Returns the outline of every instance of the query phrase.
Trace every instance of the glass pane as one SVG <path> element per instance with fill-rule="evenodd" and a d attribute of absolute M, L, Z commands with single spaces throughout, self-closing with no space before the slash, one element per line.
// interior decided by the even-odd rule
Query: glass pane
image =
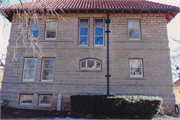
<path fill-rule="evenodd" d="M 142 75 L 141 70 L 141 68 L 131 68 L 131 75 Z"/>
<path fill-rule="evenodd" d="M 88 19 L 80 19 L 80 25 L 88 25 Z"/>
<path fill-rule="evenodd" d="M 103 28 L 95 28 L 95 35 L 103 35 Z"/>
<path fill-rule="evenodd" d="M 56 38 L 56 30 L 47 30 L 46 37 L 47 38 Z"/>
<path fill-rule="evenodd" d="M 95 19 L 95 25 L 103 25 L 103 19 Z"/>
<path fill-rule="evenodd" d="M 40 23 L 37 23 L 31 22 L 30 29 L 33 30 L 39 30 L 40 28 Z"/>
<path fill-rule="evenodd" d="M 36 64 L 36 59 L 25 59 L 25 68 L 35 68 Z"/>
<path fill-rule="evenodd" d="M 133 68 L 141 68 L 141 61 L 143 60 L 130 60 L 130 67 Z"/>
<path fill-rule="evenodd" d="M 88 28 L 80 28 L 80 35 L 88 35 Z"/>
<path fill-rule="evenodd" d="M 54 59 L 44 59 L 43 66 L 43 68 L 49 68 L 53 69 L 54 63 Z"/>
<path fill-rule="evenodd" d="M 95 45 L 103 45 L 103 37 L 95 37 Z"/>
<path fill-rule="evenodd" d="M 29 80 L 34 79 L 35 75 L 35 70 L 33 69 L 25 69 L 24 72 L 24 79 L 31 79 Z"/>
<path fill-rule="evenodd" d="M 88 60 L 87 67 L 88 68 L 94 68 L 95 67 L 94 62 L 94 60 Z"/>
<path fill-rule="evenodd" d="M 101 66 L 100 65 L 100 61 L 96 61 L 96 68 L 100 68 Z"/>
<path fill-rule="evenodd" d="M 140 39 L 139 30 L 129 30 L 129 39 Z"/>
<path fill-rule="evenodd" d="M 20 103 L 32 103 L 32 95 L 21 95 L 20 98 Z"/>
<path fill-rule="evenodd" d="M 55 29 L 56 31 L 57 25 L 57 21 L 50 21 L 49 23 L 48 21 L 46 25 L 48 26 L 45 28 L 50 29 Z"/>
<path fill-rule="evenodd" d="M 88 45 L 88 37 L 80 37 L 79 44 L 80 45 Z"/>
<path fill-rule="evenodd" d="M 129 30 L 139 30 L 139 21 L 128 21 L 128 26 Z"/>
<path fill-rule="evenodd" d="M 29 33 L 29 38 L 34 38 L 32 37 L 37 38 L 39 37 L 39 30 L 31 30 L 30 35 Z"/>
<path fill-rule="evenodd" d="M 43 73 L 42 80 L 53 80 L 53 70 L 43 70 Z"/>
<path fill-rule="evenodd" d="M 86 61 L 82 61 L 81 63 L 81 67 L 85 68 L 86 66 Z"/>
<path fill-rule="evenodd" d="M 51 100 L 52 96 L 46 96 L 48 95 L 44 96 L 46 95 L 40 95 L 40 96 L 39 100 L 40 98 L 39 102 L 41 104 L 51 104 Z"/>

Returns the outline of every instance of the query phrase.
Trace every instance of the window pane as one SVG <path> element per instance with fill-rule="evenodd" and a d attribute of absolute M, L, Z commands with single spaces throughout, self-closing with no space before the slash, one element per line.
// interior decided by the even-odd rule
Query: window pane
<path fill-rule="evenodd" d="M 140 39 L 140 35 L 139 30 L 140 29 L 139 26 L 139 21 L 128 21 L 129 37 L 129 39 Z"/>
<path fill-rule="evenodd" d="M 88 37 L 80 37 L 79 44 L 80 45 L 88 45 Z"/>
<path fill-rule="evenodd" d="M 52 68 L 53 70 L 54 64 L 54 59 L 44 59 L 44 61 L 43 65 L 44 63 L 43 68 Z"/>
<path fill-rule="evenodd" d="M 138 31 L 136 30 L 129 30 L 129 39 L 140 39 L 139 30 Z"/>
<path fill-rule="evenodd" d="M 86 67 L 86 61 L 82 61 L 81 63 L 81 67 Z"/>
<path fill-rule="evenodd" d="M 56 30 L 47 30 L 46 37 L 47 38 L 56 38 Z"/>
<path fill-rule="evenodd" d="M 95 35 L 103 35 L 103 28 L 95 28 Z"/>
<path fill-rule="evenodd" d="M 141 68 L 131 68 L 131 75 L 142 75 L 141 70 Z"/>
<path fill-rule="evenodd" d="M 130 60 L 130 67 L 133 68 L 141 68 L 141 60 Z"/>
<path fill-rule="evenodd" d="M 43 74 L 42 79 L 45 80 L 53 80 L 53 70 L 43 70 Z"/>
<path fill-rule="evenodd" d="M 80 28 L 80 35 L 88 35 L 88 28 Z"/>
<path fill-rule="evenodd" d="M 40 98 L 39 103 L 42 104 L 51 104 L 51 102 L 52 96 L 44 95 L 40 95 L 39 100 Z"/>
<path fill-rule="evenodd" d="M 31 30 L 39 30 L 40 28 L 40 23 L 36 23 L 32 22 L 30 23 L 31 25 L 30 26 Z"/>
<path fill-rule="evenodd" d="M 103 19 L 95 19 L 95 25 L 103 25 Z"/>
<path fill-rule="evenodd" d="M 96 61 L 96 68 L 100 68 L 100 61 Z"/>
<path fill-rule="evenodd" d="M 57 22 L 55 21 L 51 21 L 46 23 L 47 27 L 45 28 L 50 29 L 55 29 L 56 31 L 57 26 Z"/>
<path fill-rule="evenodd" d="M 139 30 L 139 21 L 128 21 L 128 26 L 129 30 L 133 30 L 131 29 L 135 30 Z"/>
<path fill-rule="evenodd" d="M 25 68 L 35 68 L 36 64 L 36 59 L 25 59 Z"/>
<path fill-rule="evenodd" d="M 20 98 L 20 104 L 23 103 L 32 103 L 32 95 L 21 95 Z"/>
<path fill-rule="evenodd" d="M 80 19 L 80 25 L 88 25 L 88 19 Z"/>
<path fill-rule="evenodd" d="M 87 67 L 90 68 L 94 68 L 95 67 L 94 64 L 94 60 L 88 60 Z"/>
<path fill-rule="evenodd" d="M 31 30 L 30 35 L 29 33 L 29 38 L 34 38 L 32 37 L 37 38 L 39 37 L 39 30 Z"/>
<path fill-rule="evenodd" d="M 24 72 L 24 79 L 31 79 L 29 80 L 34 79 L 35 75 L 35 70 L 33 69 L 25 69 Z"/>
<path fill-rule="evenodd" d="M 103 45 L 103 37 L 95 37 L 95 45 Z"/>

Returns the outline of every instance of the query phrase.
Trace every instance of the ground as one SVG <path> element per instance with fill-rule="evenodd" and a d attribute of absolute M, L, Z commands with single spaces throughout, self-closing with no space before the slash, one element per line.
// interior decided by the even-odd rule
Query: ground
<path fill-rule="evenodd" d="M 75 118 L 88 119 L 111 119 L 111 118 L 104 116 L 100 116 L 85 114 L 81 114 L 68 111 L 55 111 L 39 110 L 23 109 L 19 109 L 8 107 L 1 107 L 1 118 L 4 119 L 21 119 L 26 118 L 47 119 L 71 119 Z M 175 117 L 171 115 L 163 115 L 165 116 L 160 115 L 156 115 L 153 119 L 154 120 L 178 120 L 180 119 L 180 115 L 179 117 Z"/>

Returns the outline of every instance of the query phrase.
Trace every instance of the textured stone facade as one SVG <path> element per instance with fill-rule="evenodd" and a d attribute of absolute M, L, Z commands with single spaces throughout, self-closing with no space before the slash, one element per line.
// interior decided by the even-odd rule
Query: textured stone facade
<path fill-rule="evenodd" d="M 102 18 L 106 19 L 107 15 L 106 13 L 69 13 L 62 16 L 69 22 L 67 23 L 55 18 L 51 17 L 58 20 L 57 40 L 45 40 L 45 21 L 41 21 L 40 37 L 39 41 L 43 44 L 43 48 L 44 58 L 49 57 L 55 58 L 53 82 L 41 82 L 40 78 L 41 74 L 42 57 L 41 57 L 36 54 L 34 55 L 32 50 L 27 49 L 23 46 L 19 47 L 16 55 L 17 61 L 12 62 L 13 52 L 13 48 L 15 45 L 19 30 L 17 28 L 20 22 L 16 16 L 13 16 L 11 32 L 9 43 L 5 69 L 2 87 L 2 98 L 8 98 L 10 102 L 10 106 L 21 108 L 40 109 L 51 109 L 56 108 L 58 93 L 61 93 L 63 97 L 62 102 L 62 107 L 66 110 L 71 110 L 70 101 L 70 95 L 90 95 L 97 94 L 106 95 L 106 67 L 107 63 L 106 50 L 106 32 L 105 35 L 105 46 L 93 46 L 94 36 L 94 25 L 93 27 L 94 18 Z M 138 14 L 110 13 L 109 19 L 111 19 L 110 28 L 110 75 L 111 73 L 110 82 L 110 95 L 140 95 L 159 96 L 163 98 L 163 104 L 166 112 L 172 112 L 174 109 L 175 97 L 173 93 L 172 77 L 171 72 L 170 51 L 168 43 L 165 13 L 155 14 L 151 13 L 145 14 L 146 13 Z M 35 80 L 32 82 L 26 82 L 22 81 L 23 68 L 24 58 L 31 57 L 35 57 L 37 58 Z M 78 46 L 78 22 L 79 18 L 89 18 L 90 22 L 89 30 L 89 46 Z M 138 58 L 143 59 L 143 78 L 131 78 L 129 74 L 129 58 Z M 127 19 L 140 19 L 141 36 L 141 40 L 128 40 L 128 28 Z M 102 69 L 97 71 L 84 71 L 79 69 L 79 64 L 80 60 L 86 58 L 95 58 L 102 61 Z M 38 94 L 51 94 L 53 97 L 53 101 L 51 107 L 42 107 L 38 106 Z M 22 93 L 29 93 L 33 94 L 32 106 L 19 105 L 19 95 Z M 20 46 L 23 43 L 19 42 Z M 105 31 L 106 29 L 106 23 L 105 25 Z"/>

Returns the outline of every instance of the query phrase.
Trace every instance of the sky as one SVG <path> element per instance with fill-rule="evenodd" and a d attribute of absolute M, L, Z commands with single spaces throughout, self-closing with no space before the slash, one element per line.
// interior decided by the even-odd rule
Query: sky
<path fill-rule="evenodd" d="M 171 22 L 167 24 L 167 28 L 169 41 L 169 46 L 171 51 L 170 54 L 173 55 L 175 54 L 174 49 L 178 47 L 179 45 L 180 47 L 180 42 L 179 44 L 173 41 L 171 38 L 179 39 L 180 41 L 180 12 L 175 18 L 171 20 Z M 0 15 L 0 57 L 1 59 L 1 54 L 6 54 L 6 53 L 10 31 L 11 25 L 11 23 L 7 22 L 9 21 L 5 19 L 5 18 Z M 147 0 L 150 1 L 166 4 L 174 6 L 176 6 L 180 7 L 180 0 Z M 9 3 L 10 2 L 11 6 L 13 4 L 19 3 L 18 2 L 18 0 L 6 0 L 4 1 L 9 1 L 9 2 L 5 2 L 3 5 L 3 6 L 7 6 Z M 32 1 L 30 0 L 21 0 L 24 1 Z"/>

